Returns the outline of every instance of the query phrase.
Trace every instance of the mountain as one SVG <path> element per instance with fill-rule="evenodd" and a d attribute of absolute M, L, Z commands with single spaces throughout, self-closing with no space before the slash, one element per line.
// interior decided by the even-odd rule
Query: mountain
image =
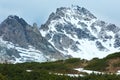
<path fill-rule="evenodd" d="M 65 56 L 54 48 L 40 33 L 38 28 L 36 24 L 32 25 L 34 26 L 29 25 L 26 21 L 21 18 L 17 17 L 19 16 L 13 16 L 11 15 L 7 17 L 8 18 L 4 20 L 0 25 L 0 62 L 4 62 L 6 61 L 14 63 L 29 62 L 33 61 L 38 62 L 50 61 L 58 59 L 63 59 L 67 57 Z"/>
<path fill-rule="evenodd" d="M 70 55 L 73 57 L 77 57 L 87 59 L 91 59 L 95 57 L 103 58 L 104 57 L 111 53 L 116 52 L 120 50 L 120 27 L 119 27 L 114 24 L 108 23 L 104 21 L 100 20 L 89 11 L 83 7 L 75 6 L 71 6 L 73 7 L 62 7 L 57 9 L 56 12 L 51 13 L 48 19 L 45 24 L 44 24 L 40 27 L 40 31 L 43 37 L 45 37 L 57 50 L 65 55 Z"/>
<path fill-rule="evenodd" d="M 35 22 L 32 26 L 27 23 L 24 19 L 17 16 L 9 15 L 0 25 L 0 62 L 9 62 L 14 63 L 33 62 L 40 62 L 51 61 L 73 57 L 75 57 L 89 60 L 96 57 L 101 58 L 102 58 L 112 53 L 117 52 L 120 50 L 120 27 L 119 27 L 114 24 L 108 23 L 104 21 L 100 20 L 89 11 L 83 7 L 75 6 L 71 6 L 73 7 L 65 7 L 57 8 L 56 12 L 52 12 L 49 17 L 45 24 L 41 25 L 41 26 L 38 30 L 38 26 Z"/>

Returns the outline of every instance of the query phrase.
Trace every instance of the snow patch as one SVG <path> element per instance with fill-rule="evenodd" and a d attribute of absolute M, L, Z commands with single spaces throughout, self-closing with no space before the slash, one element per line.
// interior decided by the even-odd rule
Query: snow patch
<path fill-rule="evenodd" d="M 77 69 L 73 69 L 79 71 L 80 72 L 84 72 L 90 74 L 94 73 L 97 74 L 105 74 L 102 72 L 95 71 L 89 70 L 85 70 L 82 68 L 75 68 Z"/>

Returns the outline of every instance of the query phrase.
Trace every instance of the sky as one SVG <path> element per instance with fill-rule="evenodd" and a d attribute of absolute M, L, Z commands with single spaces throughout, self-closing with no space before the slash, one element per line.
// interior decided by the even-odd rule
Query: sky
<path fill-rule="evenodd" d="M 35 21 L 40 27 L 40 25 L 45 23 L 49 16 L 51 12 L 55 12 L 56 10 L 56 8 L 63 7 L 71 7 L 71 5 L 77 5 L 81 7 L 84 7 L 94 14 L 94 15 L 99 18 L 98 19 L 108 22 L 113 23 L 119 26 L 120 26 L 120 0 L 0 0 L 0 22 L 1 22 L 5 19 L 6 19 L 8 15 L 16 15 L 23 18 L 24 19 L 30 24 L 32 25 Z"/>

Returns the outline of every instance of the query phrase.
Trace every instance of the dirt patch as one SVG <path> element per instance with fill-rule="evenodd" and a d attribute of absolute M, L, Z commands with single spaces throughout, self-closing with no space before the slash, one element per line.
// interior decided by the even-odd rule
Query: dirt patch
<path fill-rule="evenodd" d="M 120 67 L 118 66 L 113 66 L 116 64 L 120 63 L 120 58 L 115 58 L 117 59 L 111 59 L 108 61 L 108 65 L 110 65 L 106 68 L 107 72 L 115 73 L 116 72 L 119 70 L 120 70 Z"/>

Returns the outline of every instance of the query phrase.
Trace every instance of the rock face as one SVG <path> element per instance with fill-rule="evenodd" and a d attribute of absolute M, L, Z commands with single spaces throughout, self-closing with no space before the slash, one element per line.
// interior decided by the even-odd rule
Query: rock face
<path fill-rule="evenodd" d="M 1 53 L 1 56 L 4 53 L 8 58 L 6 59 L 11 60 L 14 62 L 18 60 L 19 62 L 32 61 L 38 61 L 38 62 L 50 60 L 55 59 L 63 59 L 65 58 L 63 54 L 56 50 L 46 39 L 42 37 L 36 24 L 33 24 L 33 26 L 30 25 L 21 18 L 20 18 L 17 16 L 7 16 L 9 17 L 0 24 L 0 29 L 1 43 L 0 41 L 1 45 L 0 49 Z M 39 59 L 43 57 L 45 59 Z M 37 55 L 35 56 L 31 57 L 33 56 L 31 55 Z M 24 56 L 23 53 L 26 53 Z M 33 53 L 30 54 L 30 52 L 31 52 Z M 4 56 L 1 57 L 5 58 L 4 57 Z M 37 59 L 35 58 L 36 56 L 37 58 Z M 29 53 L 27 53 L 28 51 Z M 33 49 L 30 49 L 31 48 Z"/>
<path fill-rule="evenodd" d="M 120 45 L 120 28 L 113 24 L 109 23 L 107 23 L 98 19 L 92 13 L 86 9 L 82 7 L 77 6 L 74 6 L 70 7 L 62 7 L 57 9 L 55 13 L 53 11 L 49 17 L 49 18 L 46 23 L 41 26 L 40 31 L 43 37 L 44 37 L 57 49 L 62 53 L 71 55 L 74 57 L 78 57 L 82 58 L 89 59 L 96 57 L 102 58 L 109 54 L 113 52 L 119 51 Z"/>

